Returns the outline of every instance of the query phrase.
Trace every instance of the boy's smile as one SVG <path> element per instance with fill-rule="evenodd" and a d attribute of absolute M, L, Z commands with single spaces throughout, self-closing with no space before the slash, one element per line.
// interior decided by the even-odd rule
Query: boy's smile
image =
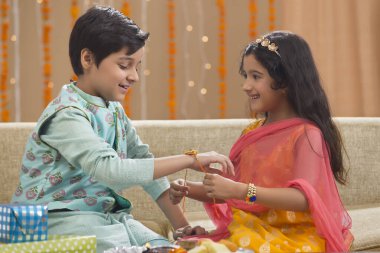
<path fill-rule="evenodd" d="M 100 97 L 107 101 L 117 101 L 121 102 L 123 101 L 128 90 L 133 84 L 139 80 L 138 68 L 144 53 L 144 47 L 142 47 L 133 54 L 129 55 L 127 54 L 128 50 L 124 48 L 117 52 L 111 54 L 104 58 L 98 66 L 96 66 L 92 53 L 87 49 L 83 49 L 82 52 L 81 57 L 84 74 L 79 77 L 77 84 L 78 88 L 91 95 Z"/>

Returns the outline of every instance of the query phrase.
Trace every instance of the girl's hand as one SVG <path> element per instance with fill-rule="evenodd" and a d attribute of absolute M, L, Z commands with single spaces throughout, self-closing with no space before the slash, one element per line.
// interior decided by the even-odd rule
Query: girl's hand
<path fill-rule="evenodd" d="M 240 185 L 239 183 L 229 179 L 217 174 L 209 174 L 207 173 L 204 177 L 203 183 L 206 193 L 207 196 L 211 198 L 222 199 L 226 199 L 239 198 L 238 194 L 239 194 Z"/>
<path fill-rule="evenodd" d="M 179 179 L 175 180 L 170 183 L 169 196 L 170 199 L 172 203 L 173 204 L 175 205 L 180 203 L 181 201 L 188 193 L 189 188 L 186 184 L 184 179 Z"/>
<path fill-rule="evenodd" d="M 194 162 L 193 170 L 194 169 L 195 169 L 199 171 L 202 171 L 199 165 L 199 163 L 206 169 L 206 172 L 212 173 L 216 173 L 218 174 L 223 173 L 231 175 L 235 175 L 234 168 L 233 164 L 227 156 L 218 153 L 213 151 L 205 153 L 200 153 L 196 155 L 196 159 L 200 162 Z"/>
<path fill-rule="evenodd" d="M 204 227 L 198 226 L 192 227 L 189 225 L 182 228 L 180 228 L 174 231 L 173 236 L 174 239 L 176 240 L 182 237 L 194 235 L 203 235 L 207 234 L 207 232 Z"/>

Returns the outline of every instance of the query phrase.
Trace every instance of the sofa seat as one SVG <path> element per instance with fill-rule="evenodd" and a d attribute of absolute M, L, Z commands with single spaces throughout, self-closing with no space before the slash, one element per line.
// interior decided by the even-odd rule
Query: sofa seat
<path fill-rule="evenodd" d="M 356 206 L 350 207 L 349 211 L 352 221 L 352 227 L 351 231 L 355 237 L 355 239 L 351 248 L 352 251 L 380 251 L 380 204 L 378 205 L 372 205 Z"/>

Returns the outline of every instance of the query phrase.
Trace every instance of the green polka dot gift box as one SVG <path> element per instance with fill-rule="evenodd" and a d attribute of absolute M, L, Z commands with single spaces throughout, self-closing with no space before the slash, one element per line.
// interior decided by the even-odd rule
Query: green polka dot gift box
<path fill-rule="evenodd" d="M 57 253 L 55 252 L 64 253 L 96 253 L 96 236 L 85 236 L 63 235 L 49 235 L 47 241 L 33 242 L 18 243 L 8 244 L 0 244 L 0 252 L 3 253 Z"/>
<path fill-rule="evenodd" d="M 48 227 L 47 223 L 48 215 L 48 209 L 46 205 L 0 205 L 0 243 L 13 243 L 33 241 L 43 241 L 47 239 Z"/>

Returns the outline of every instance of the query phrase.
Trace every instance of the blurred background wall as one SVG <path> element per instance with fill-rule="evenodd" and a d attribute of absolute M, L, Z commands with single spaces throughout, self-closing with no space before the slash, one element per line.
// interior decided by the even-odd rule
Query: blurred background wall
<path fill-rule="evenodd" d="M 183 0 L 105 0 L 101 1 L 77 0 L 1 0 L 1 48 L 0 121 L 36 121 L 43 109 L 46 102 L 57 95 L 62 85 L 69 82 L 73 75 L 68 56 L 68 40 L 73 22 L 82 13 L 94 4 L 108 5 L 127 13 L 140 27 L 151 33 L 141 71 L 141 79 L 127 96 L 125 107 L 131 119 L 195 119 L 218 118 L 248 118 L 247 98 L 241 89 L 242 79 L 238 73 L 240 56 L 245 45 L 258 36 L 272 30 L 289 30 L 303 36 L 311 46 L 334 116 L 380 116 L 380 52 L 378 46 L 380 39 L 380 1 L 376 0 Z"/>

